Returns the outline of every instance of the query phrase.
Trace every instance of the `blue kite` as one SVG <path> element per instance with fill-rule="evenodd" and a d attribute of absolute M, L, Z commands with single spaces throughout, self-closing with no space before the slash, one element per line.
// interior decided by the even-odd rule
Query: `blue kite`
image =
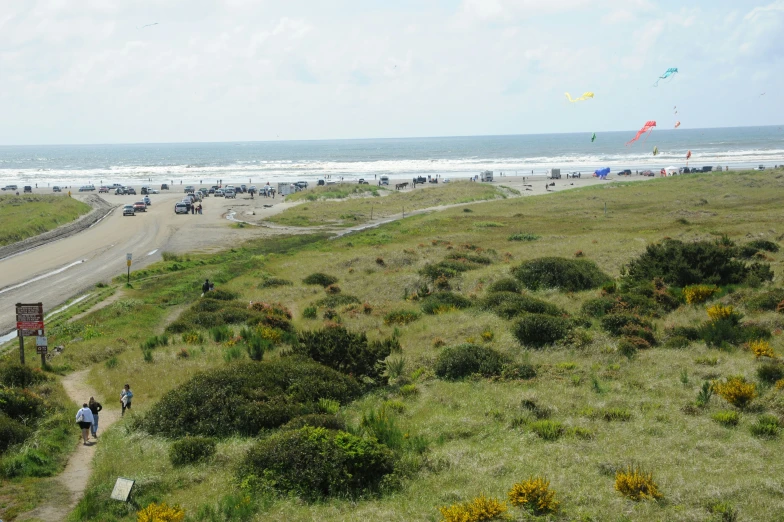
<path fill-rule="evenodd" d="M 676 68 L 668 68 L 663 75 L 658 78 L 654 84 L 654 86 L 658 86 L 658 84 L 659 80 L 666 79 L 670 77 L 676 73 L 678 73 L 678 69 Z"/>
<path fill-rule="evenodd" d="M 599 178 L 600 179 L 606 179 L 607 175 L 609 175 L 611 169 L 608 167 L 604 167 L 606 168 L 599 169 L 594 172 L 594 176 Z"/>

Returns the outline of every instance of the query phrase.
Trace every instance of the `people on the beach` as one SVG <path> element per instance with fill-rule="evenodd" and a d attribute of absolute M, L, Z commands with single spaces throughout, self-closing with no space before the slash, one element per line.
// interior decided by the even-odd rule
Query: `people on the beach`
<path fill-rule="evenodd" d="M 76 421 L 80 428 L 82 432 L 83 445 L 88 445 L 89 437 L 89 431 L 91 427 L 93 420 L 93 416 L 91 411 L 87 403 L 83 403 L 83 407 L 77 411 L 76 416 Z"/>
<path fill-rule="evenodd" d="M 125 384 L 120 396 L 120 400 L 122 407 L 121 417 L 122 415 L 123 417 L 126 409 L 131 409 L 133 394 L 130 388 L 129 384 Z"/>
<path fill-rule="evenodd" d="M 88 405 L 93 417 L 93 421 L 91 425 L 91 433 L 93 438 L 97 438 L 97 433 L 99 418 L 99 413 L 102 409 L 102 406 L 99 402 L 95 401 L 94 397 L 90 397 Z"/>

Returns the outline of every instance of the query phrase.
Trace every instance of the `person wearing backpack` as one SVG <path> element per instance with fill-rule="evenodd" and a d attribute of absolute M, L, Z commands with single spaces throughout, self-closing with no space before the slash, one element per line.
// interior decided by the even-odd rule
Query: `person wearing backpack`
<path fill-rule="evenodd" d="M 129 384 L 125 384 L 123 389 L 121 392 L 120 400 L 122 405 L 122 409 L 121 416 L 125 416 L 124 415 L 126 409 L 131 409 L 131 404 L 133 396 L 133 392 L 130 389 Z"/>
<path fill-rule="evenodd" d="M 89 437 L 89 431 L 93 422 L 93 416 L 91 411 L 87 403 L 84 403 L 82 408 L 77 412 L 75 420 L 81 429 L 82 433 L 83 443 L 84 445 L 88 445 Z"/>

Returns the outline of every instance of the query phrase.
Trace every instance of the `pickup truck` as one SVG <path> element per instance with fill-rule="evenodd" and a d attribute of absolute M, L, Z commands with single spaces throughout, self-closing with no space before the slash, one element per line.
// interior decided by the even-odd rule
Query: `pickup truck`
<path fill-rule="evenodd" d="M 418 177 L 413 179 L 413 182 L 417 184 L 422 184 L 427 182 L 427 179 L 423 176 L 418 176 Z"/>

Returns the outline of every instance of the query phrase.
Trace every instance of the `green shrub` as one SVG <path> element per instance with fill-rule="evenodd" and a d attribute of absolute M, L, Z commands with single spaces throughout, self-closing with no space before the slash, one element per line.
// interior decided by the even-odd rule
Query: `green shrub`
<path fill-rule="evenodd" d="M 303 318 L 310 319 L 316 319 L 318 311 L 317 307 L 313 306 L 307 306 L 303 311 Z"/>
<path fill-rule="evenodd" d="M 47 380 L 47 376 L 43 372 L 36 368 L 15 363 L 8 363 L 0 366 L 0 384 L 9 387 L 16 387 L 25 388 L 30 386 Z"/>
<path fill-rule="evenodd" d="M 438 292 L 429 295 L 422 300 L 421 309 L 425 314 L 434 315 L 450 311 L 469 308 L 472 304 L 471 300 L 461 295 L 450 292 Z"/>
<path fill-rule="evenodd" d="M 533 290 L 551 288 L 555 288 L 565 291 L 578 291 L 591 289 L 599 287 L 611 279 L 608 275 L 601 271 L 595 263 L 589 260 L 552 257 L 546 257 L 527 261 L 512 270 L 512 274 L 526 287 Z"/>
<path fill-rule="evenodd" d="M 601 323 L 602 328 L 613 335 L 618 336 L 628 332 L 628 327 L 636 327 L 644 329 L 652 329 L 652 323 L 646 319 L 634 314 L 626 313 L 613 313 L 602 318 Z"/>
<path fill-rule="evenodd" d="M 176 441 L 170 446 L 169 455 L 171 463 L 175 466 L 179 466 L 201 462 L 210 458 L 215 454 L 216 448 L 216 443 L 215 439 L 204 437 L 195 437 L 187 436 Z"/>
<path fill-rule="evenodd" d="M 488 257 L 473 253 L 460 253 L 456 252 L 447 255 L 445 259 L 450 260 L 466 261 L 472 263 L 483 265 L 488 265 L 492 264 L 492 260 Z"/>
<path fill-rule="evenodd" d="M 463 259 L 459 260 L 446 260 L 433 264 L 427 264 L 418 272 L 423 276 L 433 281 L 443 278 L 450 279 L 455 277 L 460 273 L 478 268 L 482 265 Z"/>
<path fill-rule="evenodd" d="M 325 287 L 338 282 L 338 278 L 333 276 L 322 273 L 313 273 L 303 279 L 303 284 L 314 285 L 319 285 Z"/>
<path fill-rule="evenodd" d="M 711 417 L 714 421 L 726 427 L 733 427 L 738 425 L 740 418 L 740 414 L 736 411 L 725 410 L 714 413 Z"/>
<path fill-rule="evenodd" d="M 368 341 L 365 332 L 354 333 L 341 326 L 330 326 L 323 329 L 314 331 L 303 331 L 298 334 L 298 342 L 293 348 L 293 352 L 307 357 L 341 372 L 358 378 L 366 377 L 379 381 L 383 381 L 383 366 L 381 362 L 389 356 L 392 351 L 400 351 L 399 342 L 395 339 L 388 339 L 384 341 Z"/>
<path fill-rule="evenodd" d="M 268 277 L 263 280 L 258 286 L 259 289 L 270 288 L 284 286 L 290 286 L 294 284 L 291 281 L 284 279 L 273 277 Z"/>
<path fill-rule="evenodd" d="M 224 342 L 232 338 L 233 335 L 231 330 L 227 326 L 223 325 L 224 326 L 217 326 L 210 328 L 209 332 L 212 339 L 217 343 Z"/>
<path fill-rule="evenodd" d="M 764 292 L 757 293 L 745 299 L 744 303 L 747 309 L 754 312 L 763 311 L 775 311 L 778 304 L 784 301 L 784 289 L 779 288 Z"/>
<path fill-rule="evenodd" d="M 147 412 L 141 425 L 151 434 L 176 437 L 185 434 L 221 437 L 236 435 L 256 436 L 260 430 L 279 427 L 299 415 L 318 412 L 318 399 L 329 398 L 344 404 L 360 395 L 360 387 L 354 379 L 307 359 L 292 356 L 273 361 L 236 363 L 228 367 L 199 374 L 166 394 Z"/>
<path fill-rule="evenodd" d="M 571 330 L 572 324 L 568 319 L 541 314 L 536 314 L 532 313 L 523 317 L 514 324 L 512 333 L 522 345 L 534 347 L 540 347 L 554 343 L 566 337 Z"/>
<path fill-rule="evenodd" d="M 774 362 L 770 362 L 764 363 L 757 368 L 757 375 L 760 381 L 768 384 L 772 384 L 784 378 L 784 365 L 779 360 Z"/>
<path fill-rule="evenodd" d="M 740 255 L 745 258 L 749 258 L 754 257 L 759 251 L 772 252 L 774 253 L 779 251 L 779 246 L 774 242 L 766 240 L 753 240 L 740 247 Z"/>
<path fill-rule="evenodd" d="M 618 303 L 617 298 L 606 296 L 594 298 L 586 300 L 581 307 L 582 313 L 590 317 L 600 318 L 610 313 L 615 308 Z"/>
<path fill-rule="evenodd" d="M 397 324 L 398 325 L 406 325 L 419 319 L 421 315 L 417 312 L 412 310 L 392 310 L 384 316 L 384 324 L 389 325 Z"/>
<path fill-rule="evenodd" d="M 15 420 L 21 420 L 25 421 L 43 416 L 44 411 L 44 400 L 36 394 L 25 389 L 11 388 L 0 388 L 0 412 Z"/>
<path fill-rule="evenodd" d="M 293 419 L 284 425 L 281 429 L 291 430 L 300 429 L 306 426 L 317 428 L 323 428 L 331 430 L 340 430 L 345 431 L 347 428 L 344 420 L 336 415 L 332 414 L 315 413 L 300 416 Z"/>
<path fill-rule="evenodd" d="M 668 239 L 660 243 L 649 245 L 641 256 L 629 263 L 625 279 L 629 281 L 646 282 L 659 278 L 668 284 L 680 287 L 699 284 L 712 284 L 720 286 L 743 283 L 752 271 L 763 277 L 768 277 L 762 268 L 755 269 L 736 259 L 736 249 L 725 244 L 704 241 L 687 243 L 672 239 Z"/>
<path fill-rule="evenodd" d="M 565 430 L 562 423 L 550 420 L 538 420 L 533 422 L 529 425 L 532 431 L 542 439 L 548 441 L 554 441 L 560 438 L 563 434 Z"/>
<path fill-rule="evenodd" d="M 454 380 L 477 374 L 487 377 L 500 375 L 508 359 L 504 355 L 489 347 L 469 343 L 451 347 L 444 348 L 439 355 L 435 363 L 435 372 L 438 377 L 445 379 Z"/>
<path fill-rule="evenodd" d="M 377 490 L 382 479 L 394 470 L 394 457 L 390 450 L 372 439 L 363 439 L 342 431 L 333 431 L 322 428 L 305 427 L 298 430 L 280 432 L 258 442 L 249 450 L 238 471 L 239 479 L 263 489 L 270 487 L 282 493 L 297 495 L 309 501 L 330 497 L 350 497 Z"/>
<path fill-rule="evenodd" d="M 32 433 L 32 429 L 19 422 L 12 419 L 7 415 L 1 412 L 0 413 L 0 454 L 6 451 L 10 446 L 24 442 Z"/>
<path fill-rule="evenodd" d="M 529 233 L 516 233 L 508 236 L 507 241 L 534 241 L 540 239 L 541 236 Z"/>
<path fill-rule="evenodd" d="M 522 290 L 522 284 L 514 278 L 502 278 L 492 283 L 488 288 L 488 293 L 499 292 L 505 292 L 520 293 Z"/>
<path fill-rule="evenodd" d="M 167 346 L 169 342 L 169 338 L 165 333 L 160 336 L 154 336 L 150 337 L 144 342 L 141 345 L 142 350 L 151 350 L 163 346 Z"/>
<path fill-rule="evenodd" d="M 537 374 L 536 368 L 529 364 L 520 364 L 510 363 L 504 365 L 502 370 L 501 377 L 507 380 L 527 380 L 535 378 Z"/>
<path fill-rule="evenodd" d="M 696 341 L 701 338 L 700 329 L 696 327 L 688 326 L 677 326 L 666 329 L 665 334 L 669 337 L 681 337 L 686 339 L 690 341 Z"/>
<path fill-rule="evenodd" d="M 384 406 L 377 410 L 372 409 L 363 413 L 360 423 L 360 429 L 367 435 L 388 447 L 394 450 L 399 450 L 403 446 L 405 439 L 403 432 L 398 426 L 394 416 Z"/>
<path fill-rule="evenodd" d="M 614 421 L 620 421 L 624 422 L 630 420 L 632 416 L 631 412 L 625 409 L 621 408 L 608 408 L 600 412 L 600 417 L 604 420 L 609 422 Z"/>
<path fill-rule="evenodd" d="M 357 297 L 345 294 L 336 294 L 330 295 L 318 300 L 314 303 L 318 307 L 335 308 L 352 304 L 360 304 L 361 302 Z"/>
<path fill-rule="evenodd" d="M 750 430 L 753 435 L 760 438 L 773 438 L 777 437 L 781 429 L 779 421 L 776 416 L 769 414 L 763 414 L 758 417 L 757 423 L 750 426 Z"/>

